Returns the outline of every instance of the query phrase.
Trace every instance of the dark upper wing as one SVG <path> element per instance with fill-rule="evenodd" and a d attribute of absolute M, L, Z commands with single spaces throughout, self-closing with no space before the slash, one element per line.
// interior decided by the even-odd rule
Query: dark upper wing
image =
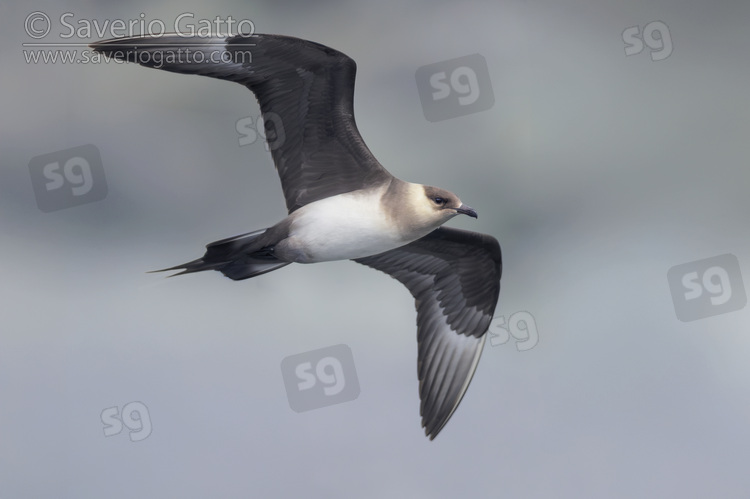
<path fill-rule="evenodd" d="M 376 160 L 363 141 L 356 126 L 353 113 L 353 96 L 356 68 L 355 62 L 344 54 L 319 44 L 291 37 L 259 34 L 250 36 L 214 37 L 188 37 L 177 35 L 112 39 L 92 44 L 93 49 L 112 57 L 172 72 L 202 75 L 236 82 L 245 85 L 256 95 L 263 114 L 267 138 L 281 181 L 289 212 L 314 201 L 361 188 L 366 184 L 389 180 L 390 175 Z"/>
<path fill-rule="evenodd" d="M 496 239 L 488 235 L 442 227 L 424 237 L 407 245 L 377 255 L 354 260 L 389 274 L 407 287 L 416 300 L 418 332 L 418 374 L 420 389 L 422 425 L 431 440 L 438 434 L 456 409 L 468 387 L 479 360 L 486 336 L 499 296 L 502 266 L 500 248 Z"/>

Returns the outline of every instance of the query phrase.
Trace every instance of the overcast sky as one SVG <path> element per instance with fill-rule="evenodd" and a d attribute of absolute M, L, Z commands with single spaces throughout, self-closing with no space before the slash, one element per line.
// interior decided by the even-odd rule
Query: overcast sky
<path fill-rule="evenodd" d="M 410 2 L 107 2 L 44 1 L 0 6 L 0 239 L 0 311 L 0 498 L 185 497 L 365 497 L 746 497 L 750 486 L 750 309 L 741 298 L 750 284 L 749 101 L 750 3 L 739 1 Z M 89 43 L 101 38 L 94 32 L 67 37 L 66 23 L 110 29 L 114 21 L 161 21 L 170 29 L 177 18 L 252 20 L 257 32 L 291 35 L 329 45 L 354 58 L 359 66 L 354 103 L 358 126 L 370 149 L 389 171 L 402 179 L 449 188 L 480 213 L 478 220 L 460 216 L 448 225 L 493 234 L 503 246 L 504 273 L 496 318 L 471 386 L 459 409 L 435 441 L 428 441 L 420 428 L 414 302 L 404 287 L 382 274 L 351 262 L 291 266 L 239 283 L 210 272 L 172 279 L 145 272 L 197 258 L 208 242 L 273 225 L 286 215 L 278 178 L 262 141 L 241 145 L 243 127 L 258 120 L 259 109 L 252 94 L 238 84 L 111 63 L 26 63 L 34 43 Z M 283 358 L 341 344 L 349 346 L 361 393 L 355 399 L 304 412 L 292 411 L 282 375 Z M 428 121 L 419 93 L 417 68 L 476 54 L 486 62 L 486 78 L 478 80 L 485 108 L 463 115 Z M 87 145 L 84 156 L 101 167 L 90 201 L 73 206 L 38 189 L 40 168 L 57 160 L 63 173 L 67 150 Z M 50 34 L 36 40 L 27 31 L 44 29 L 44 18 L 26 22 L 35 11 L 50 18 Z M 75 168 L 61 182 L 86 184 Z M 534 337 L 525 340 L 519 319 L 525 317 Z M 503 343 L 503 323 L 514 333 Z"/>

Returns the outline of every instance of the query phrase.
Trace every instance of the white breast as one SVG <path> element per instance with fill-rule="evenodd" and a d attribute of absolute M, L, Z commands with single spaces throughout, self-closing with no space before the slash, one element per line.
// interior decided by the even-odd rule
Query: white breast
<path fill-rule="evenodd" d="M 342 194 L 314 202 L 301 208 L 293 214 L 294 220 L 288 237 L 277 251 L 281 251 L 288 257 L 293 255 L 294 262 L 308 263 L 359 258 L 376 254 L 404 245 L 410 241 L 406 240 L 387 218 L 381 207 L 382 190 L 366 194 L 360 192 Z"/>

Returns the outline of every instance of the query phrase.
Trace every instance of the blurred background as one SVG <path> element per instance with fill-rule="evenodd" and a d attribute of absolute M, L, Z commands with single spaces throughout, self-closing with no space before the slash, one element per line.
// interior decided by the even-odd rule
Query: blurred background
<path fill-rule="evenodd" d="M 750 448 L 750 313 L 744 298 L 750 266 L 748 137 L 750 133 L 748 3 L 737 0 L 699 1 L 387 2 L 111 2 L 44 0 L 0 5 L 0 108 L 0 396 L 0 498 L 166 497 L 748 497 Z M 216 18 L 252 21 L 257 32 L 294 35 L 339 49 L 358 62 L 355 108 L 359 130 L 380 162 L 401 179 L 449 188 L 480 213 L 479 220 L 457 217 L 449 225 L 491 234 L 502 243 L 504 266 L 501 296 L 481 361 L 463 403 L 438 438 L 430 443 L 420 429 L 414 303 L 407 290 L 392 278 L 351 262 L 291 266 L 251 280 L 235 283 L 214 272 L 169 279 L 145 272 L 198 258 L 211 241 L 270 226 L 286 215 L 280 184 L 264 142 L 249 133 L 260 112 L 253 95 L 238 84 L 141 68 L 133 64 L 45 61 L 41 54 L 73 50 L 81 60 L 87 43 L 111 36 L 107 22 L 161 20 L 170 31 L 177 17 L 187 12 L 183 25 Z M 280 365 L 286 357 L 341 344 L 349 346 L 361 393 L 352 400 L 300 413 L 291 410 Z M 478 80 L 484 109 L 428 121 L 417 69 L 474 54 L 486 60 L 486 74 Z M 74 205 L 48 191 L 87 183 L 79 167 L 64 168 L 73 148 L 86 147 L 96 197 Z M 472 79 L 458 79 L 447 99 L 459 97 Z"/>

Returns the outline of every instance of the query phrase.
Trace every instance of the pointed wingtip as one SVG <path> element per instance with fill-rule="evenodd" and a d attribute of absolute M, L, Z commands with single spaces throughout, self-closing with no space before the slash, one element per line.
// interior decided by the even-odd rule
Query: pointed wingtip
<path fill-rule="evenodd" d="M 108 48 L 120 48 L 125 46 L 125 41 L 133 40 L 138 37 L 121 37 L 119 38 L 115 38 L 96 41 L 89 44 L 88 47 L 97 52 L 104 53 Z"/>
<path fill-rule="evenodd" d="M 428 427 L 428 422 L 423 416 L 421 423 L 422 428 L 424 429 L 425 435 L 432 442 L 438 435 L 441 431 L 444 425 L 435 428 L 435 426 Z"/>

